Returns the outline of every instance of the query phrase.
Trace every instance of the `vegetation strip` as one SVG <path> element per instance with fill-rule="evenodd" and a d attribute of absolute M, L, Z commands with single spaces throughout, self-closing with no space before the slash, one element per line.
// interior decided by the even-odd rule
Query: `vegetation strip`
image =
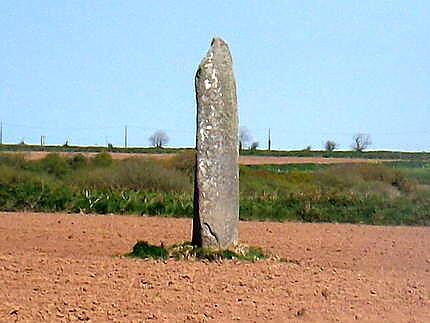
<path fill-rule="evenodd" d="M 286 151 L 279 150 L 245 149 L 240 151 L 240 155 L 245 156 L 261 156 L 284 157 L 311 157 L 334 158 L 348 158 L 371 159 L 394 160 L 417 161 L 425 161 L 430 162 L 430 152 L 413 152 L 391 151 L 343 151 L 311 150 L 307 149 Z M 0 147 L 0 152 L 47 152 L 56 153 L 69 152 L 84 153 L 88 152 L 99 153 L 107 152 L 122 153 L 153 154 L 168 154 L 188 152 L 193 151 L 193 148 L 169 148 L 165 147 L 161 148 L 153 147 L 131 147 L 127 148 L 117 147 L 110 145 L 108 147 L 98 146 L 83 146 L 61 145 L 44 145 L 44 146 L 28 144 L 2 144 Z"/>
<path fill-rule="evenodd" d="M 240 219 L 245 220 L 297 221 L 314 222 L 342 222 L 387 225 L 430 225 L 430 162 L 414 160 L 378 164 L 330 165 L 284 165 L 240 166 Z M 157 215 L 179 217 L 193 217 L 192 195 L 194 155 L 192 151 L 187 151 L 165 160 L 151 160 L 132 158 L 125 160 L 113 160 L 109 154 L 101 153 L 91 159 L 79 154 L 67 158 L 51 153 L 41 160 L 29 161 L 19 154 L 0 154 L 0 211 L 34 211 L 53 212 L 62 211 L 78 213 Z"/>
<path fill-rule="evenodd" d="M 216 249 L 202 248 L 194 246 L 189 242 L 167 246 L 167 247 L 163 245 L 159 246 L 152 245 L 145 241 L 140 241 L 135 244 L 132 252 L 126 256 L 147 259 L 157 259 L 166 260 L 170 258 L 177 260 L 205 260 L 212 261 L 229 260 L 256 261 L 268 258 L 267 257 L 260 248 L 243 245 L 238 245 L 231 249 Z"/>

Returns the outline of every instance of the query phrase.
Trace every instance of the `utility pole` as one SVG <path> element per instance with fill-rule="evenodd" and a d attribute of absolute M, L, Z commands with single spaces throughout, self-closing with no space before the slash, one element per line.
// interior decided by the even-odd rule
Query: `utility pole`
<path fill-rule="evenodd" d="M 127 124 L 124 129 L 124 148 L 127 148 L 127 142 L 128 138 L 126 137 L 128 137 Z"/>
<path fill-rule="evenodd" d="M 268 134 L 268 151 L 271 151 L 271 134 L 270 129 L 269 127 Z"/>
<path fill-rule="evenodd" d="M 42 135 L 40 137 L 40 146 L 44 147 L 43 146 L 45 145 L 45 140 L 46 136 Z"/>
<path fill-rule="evenodd" d="M 4 122 L 0 121 L 0 145 L 4 144 L 3 143 L 3 123 Z"/>

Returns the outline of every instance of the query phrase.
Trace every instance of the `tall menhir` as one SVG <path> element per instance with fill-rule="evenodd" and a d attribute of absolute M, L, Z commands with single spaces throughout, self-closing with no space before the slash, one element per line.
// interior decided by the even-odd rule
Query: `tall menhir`
<path fill-rule="evenodd" d="M 221 38 L 214 38 L 206 55 L 201 62 L 196 73 L 195 82 L 197 107 L 196 164 L 194 194 L 193 245 L 211 248 L 227 248 L 235 244 L 238 239 L 239 201 L 238 136 L 238 118 L 237 109 L 236 86 L 232 68 L 232 59 L 227 45 Z"/>

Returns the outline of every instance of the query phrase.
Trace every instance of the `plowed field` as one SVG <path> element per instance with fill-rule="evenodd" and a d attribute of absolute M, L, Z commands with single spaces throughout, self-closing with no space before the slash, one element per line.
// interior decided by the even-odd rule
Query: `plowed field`
<path fill-rule="evenodd" d="M 169 244 L 190 239 L 191 220 L 154 217 L 108 216 L 91 216 L 58 214 L 0 213 L 0 322 L 55 322 L 78 321 L 104 322 L 108 321 L 125 322 L 163 321 L 168 322 L 217 322 L 240 321 L 249 322 L 278 321 L 317 322 L 328 321 L 351 322 L 430 322 L 430 228 L 416 227 L 385 227 L 350 225 L 253 222 L 241 222 L 240 227 L 241 242 L 262 247 L 266 252 L 287 258 L 284 262 L 273 259 L 254 263 L 240 262 L 157 261 L 132 259 L 121 256 L 130 251 L 137 240 Z"/>

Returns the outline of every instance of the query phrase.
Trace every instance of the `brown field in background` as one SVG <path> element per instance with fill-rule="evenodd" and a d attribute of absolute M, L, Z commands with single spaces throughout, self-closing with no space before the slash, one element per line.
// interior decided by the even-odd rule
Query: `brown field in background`
<path fill-rule="evenodd" d="M 267 156 L 240 156 L 239 163 L 242 165 L 266 165 L 271 164 L 271 165 L 294 164 L 335 164 L 358 163 L 376 163 L 384 161 L 394 161 L 392 160 L 383 160 L 351 158 L 333 158 L 311 157 L 289 157 Z M 110 153 L 113 159 L 120 160 L 130 158 L 163 159 L 168 159 L 173 157 L 177 154 L 169 154 L 133 153 Z M 43 158 L 50 152 L 18 152 L 29 160 L 38 160 Z M 57 154 L 61 156 L 72 157 L 73 155 L 80 154 L 90 158 L 95 156 L 99 153 L 86 152 L 82 153 L 78 152 L 62 152 Z M 11 154 L 15 154 L 15 152 L 5 152 Z"/>
<path fill-rule="evenodd" d="M 254 263 L 238 262 L 157 261 L 132 259 L 120 256 L 130 251 L 137 240 L 146 240 L 155 244 L 171 244 L 191 239 L 191 220 L 156 217 L 112 216 L 91 216 L 60 214 L 0 213 L 0 322 L 64 322 L 69 321 L 114 322 L 230 322 L 234 321 L 255 322 L 271 321 L 320 322 L 329 321 L 350 322 L 430 322 L 430 228 L 418 227 L 384 227 L 357 225 L 248 222 L 240 222 L 240 240 L 245 243 L 262 247 L 266 252 L 286 258 L 287 262 L 272 259 Z"/>

